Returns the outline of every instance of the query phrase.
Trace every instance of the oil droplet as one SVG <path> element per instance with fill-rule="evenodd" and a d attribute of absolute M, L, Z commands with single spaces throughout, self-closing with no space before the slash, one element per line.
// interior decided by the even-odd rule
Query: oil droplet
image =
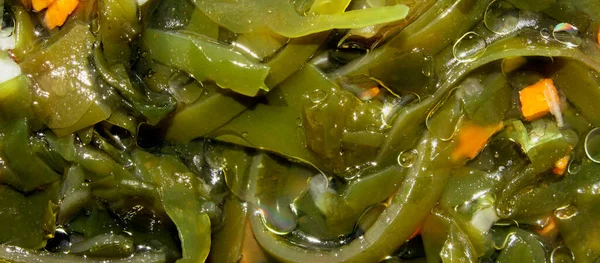
<path fill-rule="evenodd" d="M 600 163 L 600 128 L 594 128 L 587 134 L 584 143 L 584 147 L 586 155 L 589 159 L 596 163 Z"/>
<path fill-rule="evenodd" d="M 453 54 L 456 59 L 461 62 L 470 62 L 475 60 L 482 56 L 486 52 L 487 44 L 484 38 L 478 34 L 474 32 L 468 32 L 461 37 L 453 46 Z"/>
<path fill-rule="evenodd" d="M 569 219 L 574 216 L 575 216 L 578 214 L 578 210 L 575 206 L 571 205 L 567 205 L 567 206 L 557 208 L 554 212 L 554 214 L 557 218 L 562 219 Z"/>
<path fill-rule="evenodd" d="M 551 37 L 551 33 L 549 29 L 545 28 L 544 28 L 540 30 L 540 35 L 545 39 L 549 39 Z"/>
<path fill-rule="evenodd" d="M 243 131 L 241 134 L 242 137 L 245 138 L 248 136 L 248 132 L 247 131 Z"/>
<path fill-rule="evenodd" d="M 310 100 L 314 103 L 321 103 L 327 99 L 327 92 L 323 91 L 324 90 L 317 89 L 310 94 Z"/>
<path fill-rule="evenodd" d="M 554 38 L 559 42 L 564 44 L 570 47 L 576 47 L 582 44 L 583 40 L 579 31 L 576 27 L 568 23 L 558 23 L 554 28 L 552 34 Z"/>
<path fill-rule="evenodd" d="M 434 73 L 435 70 L 434 65 L 435 67 L 434 61 L 432 56 L 425 56 L 424 59 L 423 63 L 422 74 L 427 77 L 432 77 Z"/>
<path fill-rule="evenodd" d="M 507 34 L 515 30 L 518 24 L 519 20 L 519 12 L 517 8 L 511 3 L 507 1 L 494 1 L 489 4 L 485 12 L 484 17 L 484 23 L 487 28 L 494 33 L 502 35 Z"/>
<path fill-rule="evenodd" d="M 400 153 L 397 158 L 397 161 L 399 165 L 405 168 L 411 167 L 414 164 L 418 157 L 418 151 L 415 149 L 410 149 Z"/>

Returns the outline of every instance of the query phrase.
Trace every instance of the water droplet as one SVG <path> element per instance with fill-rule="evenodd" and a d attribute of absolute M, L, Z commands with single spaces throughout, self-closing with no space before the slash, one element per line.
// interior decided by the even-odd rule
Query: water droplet
<path fill-rule="evenodd" d="M 310 100 L 314 103 L 320 103 L 326 100 L 328 95 L 327 96 L 327 92 L 323 91 L 324 90 L 317 89 L 310 94 Z"/>
<path fill-rule="evenodd" d="M 268 14 L 272 14 L 274 12 L 270 9 L 268 10 L 267 11 Z"/>
<path fill-rule="evenodd" d="M 600 76 L 596 70 L 589 70 L 589 73 L 590 77 L 598 83 L 600 84 Z"/>
<path fill-rule="evenodd" d="M 422 71 L 422 74 L 427 77 L 432 77 L 434 73 L 435 69 L 434 65 L 435 67 L 434 61 L 432 56 L 425 56 L 424 59 Z"/>
<path fill-rule="evenodd" d="M 65 230 L 61 228 L 57 228 L 54 233 L 54 237 L 53 237 L 47 241 L 45 248 L 47 251 L 54 252 L 67 253 L 70 251 L 71 247 L 71 240 L 69 235 Z"/>
<path fill-rule="evenodd" d="M 248 136 L 248 132 L 247 131 L 243 131 L 241 134 L 242 137 L 245 138 Z"/>
<path fill-rule="evenodd" d="M 570 47 L 576 47 L 582 44 L 583 40 L 579 31 L 576 27 L 568 23 L 558 23 L 554 28 L 552 34 L 554 38 L 559 42 L 564 44 Z"/>
<path fill-rule="evenodd" d="M 569 219 L 572 217 L 577 215 L 578 213 L 578 208 L 572 205 L 568 205 L 566 206 L 557 208 L 554 212 L 554 214 L 557 218 L 562 219 Z"/>
<path fill-rule="evenodd" d="M 410 149 L 400 153 L 397 158 L 397 161 L 399 165 L 406 168 L 410 167 L 414 164 L 418 157 L 418 151 L 415 149 Z"/>
<path fill-rule="evenodd" d="M 544 28 L 540 30 L 540 35 L 545 39 L 549 39 L 551 37 L 551 33 L 549 29 L 545 28 Z"/>
<path fill-rule="evenodd" d="M 475 60 L 482 56 L 486 52 L 487 44 L 484 38 L 478 34 L 474 32 L 468 32 L 461 37 L 453 46 L 453 54 L 456 59 L 461 62 L 470 62 Z"/>
<path fill-rule="evenodd" d="M 296 128 L 296 134 L 298 142 L 300 143 L 302 147 L 306 147 L 307 145 L 305 129 L 303 127 L 299 126 L 297 127 Z"/>
<path fill-rule="evenodd" d="M 494 1 L 488 5 L 484 15 L 484 23 L 487 28 L 494 33 L 502 35 L 507 34 L 515 30 L 518 24 L 519 20 L 519 12 L 517 8 L 511 3 L 507 1 Z"/>
<path fill-rule="evenodd" d="M 587 134 L 585 139 L 584 146 L 585 152 L 588 158 L 594 162 L 596 163 L 600 163 L 600 128 L 594 128 Z"/>

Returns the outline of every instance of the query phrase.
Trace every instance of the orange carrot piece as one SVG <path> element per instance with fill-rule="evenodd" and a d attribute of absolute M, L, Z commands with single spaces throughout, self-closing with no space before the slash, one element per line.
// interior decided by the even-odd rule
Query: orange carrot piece
<path fill-rule="evenodd" d="M 536 83 L 523 89 L 519 93 L 521 105 L 521 110 L 525 120 L 529 121 L 534 120 L 541 117 L 550 112 L 550 107 L 547 101 L 559 101 L 558 93 L 551 79 L 542 79 Z"/>
<path fill-rule="evenodd" d="M 597 43 L 600 44 L 600 27 L 598 28 L 597 39 Z"/>
<path fill-rule="evenodd" d="M 555 165 L 553 169 L 553 173 L 554 173 L 557 175 L 563 175 L 566 170 L 570 158 L 567 154 L 567 156 L 565 156 L 555 162 Z"/>
<path fill-rule="evenodd" d="M 369 100 L 375 97 L 379 94 L 380 90 L 378 87 L 373 87 L 359 93 L 358 98 L 361 100 L 366 101 L 364 100 Z"/>
<path fill-rule="evenodd" d="M 52 4 L 55 0 L 33 0 L 31 1 L 34 11 L 38 12 L 46 8 Z"/>
<path fill-rule="evenodd" d="M 78 4 L 80 0 L 57 0 L 49 6 L 44 17 L 44 21 L 48 29 L 53 29 L 58 26 L 62 26 L 66 20 L 68 16 L 74 11 Z"/>
<path fill-rule="evenodd" d="M 535 231 L 542 236 L 546 235 L 550 232 L 556 228 L 556 224 L 554 219 L 555 218 L 551 217 L 547 225 L 540 229 Z"/>
<path fill-rule="evenodd" d="M 503 122 L 486 126 L 482 126 L 473 122 L 470 122 L 460 128 L 458 132 L 458 146 L 453 151 L 451 157 L 453 161 L 461 161 L 466 158 L 471 159 L 475 158 L 479 152 L 483 149 L 492 135 L 499 131 L 504 127 Z"/>
<path fill-rule="evenodd" d="M 413 234 L 409 237 L 409 240 L 411 240 L 416 237 L 416 236 L 420 234 L 421 230 L 421 227 L 420 227 L 418 228 L 417 228 Z"/>

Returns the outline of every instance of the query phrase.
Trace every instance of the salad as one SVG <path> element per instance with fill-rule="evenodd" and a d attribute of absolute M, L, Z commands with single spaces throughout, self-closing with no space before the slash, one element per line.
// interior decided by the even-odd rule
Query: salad
<path fill-rule="evenodd" d="M 246 262 L 429 262 L 551 262 L 600 262 L 600 2 L 594 0 L 5 0 L 0 3 L 0 262 Z"/>

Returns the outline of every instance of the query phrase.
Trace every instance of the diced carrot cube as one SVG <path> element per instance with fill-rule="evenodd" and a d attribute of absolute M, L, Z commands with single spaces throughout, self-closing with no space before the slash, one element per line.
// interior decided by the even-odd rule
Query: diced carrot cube
<path fill-rule="evenodd" d="M 57 0 L 51 4 L 48 8 L 45 15 L 44 20 L 45 24 L 49 29 L 53 29 L 58 26 L 62 26 L 66 20 L 68 16 L 74 11 L 78 4 L 80 0 Z"/>
<path fill-rule="evenodd" d="M 554 165 L 553 172 L 557 175 L 563 175 L 566 170 L 570 158 L 567 154 L 567 156 L 565 156 L 555 162 L 555 167 Z"/>
<path fill-rule="evenodd" d="M 550 112 L 550 107 L 548 103 L 549 99 L 552 101 L 559 101 L 558 93 L 551 79 L 543 79 L 536 83 L 521 90 L 519 93 L 521 105 L 521 110 L 525 120 L 529 121 L 534 120 L 543 116 Z M 551 91 L 548 95 L 548 88 L 549 86 Z M 552 96 L 552 98 L 548 98 L 545 96 Z"/>
<path fill-rule="evenodd" d="M 46 8 L 52 4 L 55 0 L 33 0 L 31 1 L 34 11 L 38 12 Z"/>
<path fill-rule="evenodd" d="M 460 161 L 466 158 L 471 159 L 475 158 L 479 152 L 483 149 L 492 135 L 499 131 L 504 127 L 503 122 L 497 124 L 482 126 L 473 122 L 470 122 L 463 126 L 462 126 L 458 132 L 458 146 L 454 149 L 451 157 L 453 161 Z"/>

